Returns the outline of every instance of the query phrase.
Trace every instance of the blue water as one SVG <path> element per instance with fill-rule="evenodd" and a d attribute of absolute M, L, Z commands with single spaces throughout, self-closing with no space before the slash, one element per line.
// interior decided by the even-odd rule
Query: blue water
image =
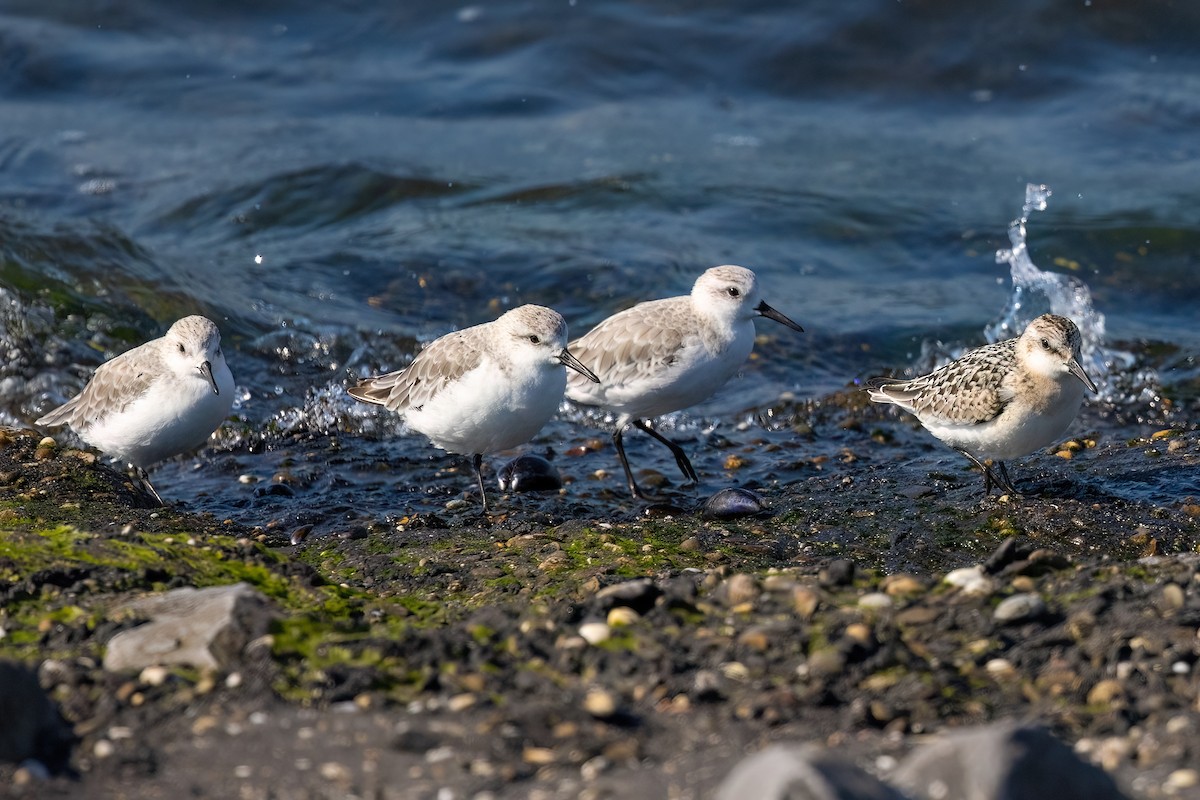
<path fill-rule="evenodd" d="M 995 262 L 1032 181 L 1053 187 L 1050 205 L 1028 221 L 1029 253 L 1041 268 L 1072 275 L 1087 285 L 1113 347 L 1133 354 L 1135 417 L 1160 422 L 1189 418 L 1200 394 L 1200 268 L 1200 7 L 1193 3 L 1016 1 L 988 8 L 949 2 L 555 3 L 203 2 L 8 0 L 0 11 L 0 420 L 24 424 L 75 391 L 98 362 L 154 335 L 183 313 L 206 313 L 222 326 L 239 391 L 239 419 L 204 455 L 159 470 L 165 493 L 190 498 L 201 481 L 208 506 L 222 511 L 254 505 L 228 473 L 264 475 L 335 436 L 349 476 L 372 458 L 412 464 L 395 484 L 423 492 L 425 472 L 453 464 L 416 437 L 395 437 L 391 420 L 351 404 L 339 390 L 349 376 L 403 365 L 421 342 L 528 301 L 557 307 L 578 335 L 610 312 L 644 299 L 686 292 L 697 273 L 717 263 L 739 263 L 757 270 L 770 303 L 806 327 L 802 336 L 765 322 L 759 358 L 712 400 L 674 421 L 698 438 L 782 397 L 817 399 L 861 377 L 911 366 L 930 345 L 977 345 L 1013 296 L 1006 265 Z M 563 448 L 603 428 L 568 412 L 547 430 L 547 445 Z M 671 471 L 669 455 L 648 446 L 636 456 Z M 610 451 L 585 468 L 615 470 Z M 317 484 L 312 494 L 336 499 L 339 486 Z"/>

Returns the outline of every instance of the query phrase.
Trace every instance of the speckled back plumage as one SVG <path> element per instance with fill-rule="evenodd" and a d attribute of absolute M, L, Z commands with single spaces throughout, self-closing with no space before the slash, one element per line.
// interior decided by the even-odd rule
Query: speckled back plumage
<path fill-rule="evenodd" d="M 1004 387 L 1004 380 L 1014 368 L 1017 339 L 1013 338 L 978 348 L 926 375 L 909 380 L 877 378 L 866 383 L 872 399 L 878 402 L 890 402 L 915 414 L 920 418 L 951 424 L 976 424 L 986 422 L 998 416 L 1013 395 Z"/>

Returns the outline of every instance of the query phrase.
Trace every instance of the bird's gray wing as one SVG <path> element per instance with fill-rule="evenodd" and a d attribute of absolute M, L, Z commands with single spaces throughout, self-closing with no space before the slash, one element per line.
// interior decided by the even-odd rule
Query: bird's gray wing
<path fill-rule="evenodd" d="M 678 301 L 688 298 L 669 298 L 664 300 L 644 302 L 605 319 L 586 334 L 568 345 L 569 351 L 599 377 L 601 383 L 607 386 L 618 386 L 647 374 L 666 371 L 677 358 L 687 337 L 695 334 L 685 315 L 681 315 Z M 586 376 L 570 374 L 571 383 L 587 384 Z"/>
<path fill-rule="evenodd" d="M 445 387 L 480 365 L 483 357 L 483 344 L 471 328 L 441 336 L 429 344 L 405 368 L 384 375 L 367 378 L 347 390 L 355 398 L 365 402 L 383 405 L 390 410 L 402 412 L 410 408 L 420 408 Z"/>
<path fill-rule="evenodd" d="M 76 429 L 96 423 L 109 414 L 119 412 L 145 394 L 156 376 L 166 368 L 157 348 L 147 343 L 119 355 L 99 366 L 88 383 L 80 393 L 66 403 L 39 418 L 34 424 L 48 426 L 67 424 Z"/>

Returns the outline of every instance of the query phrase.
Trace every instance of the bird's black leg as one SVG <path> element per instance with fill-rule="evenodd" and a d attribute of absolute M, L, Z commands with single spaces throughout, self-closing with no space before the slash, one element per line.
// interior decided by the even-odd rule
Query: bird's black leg
<path fill-rule="evenodd" d="M 167 506 L 150 481 L 148 473 L 144 468 L 130 463 L 130 468 L 140 483 L 144 491 L 150 494 L 161 508 Z"/>
<path fill-rule="evenodd" d="M 684 450 L 678 445 L 656 431 L 644 420 L 633 420 L 632 424 L 667 446 L 670 450 L 683 474 L 692 484 L 699 483 L 698 477 Z"/>
<path fill-rule="evenodd" d="M 484 514 L 488 513 L 488 508 L 482 473 L 482 454 L 477 453 L 472 456 L 472 463 L 477 479 L 478 486 L 480 493 Z"/>
<path fill-rule="evenodd" d="M 623 445 L 622 437 L 626 426 L 621 424 L 613 434 L 613 441 L 620 461 L 625 473 L 628 487 L 633 497 L 641 500 L 643 497 L 634 479 L 632 471 L 627 459 Z"/>
<path fill-rule="evenodd" d="M 955 448 L 957 452 L 967 458 L 979 468 L 983 472 L 985 484 L 985 497 L 990 496 L 990 492 L 993 482 L 1002 489 L 1005 488 L 993 473 L 991 467 L 965 450 L 961 449 Z"/>
<path fill-rule="evenodd" d="M 1017 496 L 1021 494 L 1014 486 L 1009 476 L 1004 462 L 996 462 L 997 474 L 993 477 L 998 486 L 1007 493 L 1011 495 Z"/>

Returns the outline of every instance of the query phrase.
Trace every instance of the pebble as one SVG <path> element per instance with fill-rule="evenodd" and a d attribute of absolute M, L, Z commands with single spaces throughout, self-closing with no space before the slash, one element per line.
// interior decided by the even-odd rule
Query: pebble
<path fill-rule="evenodd" d="M 811 619 L 820 603 L 820 596 L 818 592 L 810 587 L 802 586 L 798 586 L 792 592 L 792 604 L 795 611 L 801 618 L 806 620 Z"/>
<path fill-rule="evenodd" d="M 148 686 L 160 686 L 166 681 L 170 674 L 169 670 L 162 666 L 155 665 L 144 668 L 139 675 L 139 682 Z"/>
<path fill-rule="evenodd" d="M 845 666 L 845 656 L 836 649 L 827 647 L 816 651 L 808 659 L 808 670 L 811 675 L 821 678 L 837 676 L 842 673 Z"/>
<path fill-rule="evenodd" d="M 451 696 L 447 703 L 447 707 L 450 711 L 455 712 L 463 711 L 475 705 L 478 699 L 473 693 L 467 692 Z"/>
<path fill-rule="evenodd" d="M 965 594 L 975 596 L 985 596 L 990 594 L 994 591 L 995 585 L 993 580 L 984 574 L 981 567 L 977 566 L 967 567 L 953 570 L 944 576 L 943 581 L 958 588 Z"/>
<path fill-rule="evenodd" d="M 739 644 L 757 652 L 765 652 L 769 649 L 771 640 L 767 630 L 760 626 L 756 626 L 747 629 L 739 635 L 737 640 Z"/>
<path fill-rule="evenodd" d="M 1200 773 L 1196 769 L 1188 768 L 1183 768 L 1172 772 L 1167 778 L 1163 788 L 1169 792 L 1176 791 L 1182 789 L 1193 788 L 1200 784 Z"/>
<path fill-rule="evenodd" d="M 613 608 L 608 612 L 607 619 L 607 624 L 611 627 L 617 627 L 629 625 L 636 622 L 640 619 L 641 615 L 633 609 L 626 606 L 618 606 Z"/>
<path fill-rule="evenodd" d="M 522 758 L 525 763 L 536 765 L 547 765 L 553 763 L 556 759 L 556 755 L 553 749 L 544 747 L 526 746 L 523 751 Z"/>
<path fill-rule="evenodd" d="M 761 592 L 757 581 L 753 576 L 743 573 L 738 573 L 731 576 L 724 581 L 718 591 L 727 605 L 733 606 L 756 600 Z"/>
<path fill-rule="evenodd" d="M 1031 593 L 1014 594 L 1006 598 L 998 604 L 993 613 L 993 618 L 998 622 L 1004 623 L 1024 621 L 1037 618 L 1043 614 L 1046 609 L 1045 603 L 1039 595 Z"/>
<path fill-rule="evenodd" d="M 992 658 L 985 665 L 985 669 L 988 674 L 995 678 L 1000 679 L 1010 678 L 1016 675 L 1016 669 L 1012 662 L 1003 658 Z"/>
<path fill-rule="evenodd" d="M 115 751 L 115 747 L 111 741 L 102 738 L 96 741 L 93 747 L 93 755 L 99 759 L 104 759 L 113 755 Z"/>
<path fill-rule="evenodd" d="M 609 639 L 611 635 L 611 628 L 607 623 L 594 621 L 581 624 L 578 631 L 580 637 L 590 644 L 595 645 L 600 643 Z"/>
<path fill-rule="evenodd" d="M 1096 683 L 1088 693 L 1087 698 L 1088 705 L 1110 705 L 1113 701 L 1123 697 L 1125 691 L 1123 682 L 1111 679 L 1104 679 Z"/>
<path fill-rule="evenodd" d="M 902 573 L 889 576 L 883 580 L 882 587 L 885 593 L 894 597 L 921 593 L 925 592 L 925 584 L 913 576 Z"/>
<path fill-rule="evenodd" d="M 617 709 L 617 702 L 612 694 L 602 689 L 592 689 L 587 692 L 583 704 L 584 710 L 595 717 L 603 719 L 613 716 Z"/>
<path fill-rule="evenodd" d="M 894 599 L 888 594 L 880 592 L 873 592 L 863 595 L 858 602 L 858 606 L 863 609 L 871 611 L 880 611 L 889 609 L 894 606 Z"/>
<path fill-rule="evenodd" d="M 856 568 L 855 563 L 847 559 L 832 559 L 820 572 L 820 576 L 823 583 L 830 586 L 847 586 L 853 584 Z"/>

